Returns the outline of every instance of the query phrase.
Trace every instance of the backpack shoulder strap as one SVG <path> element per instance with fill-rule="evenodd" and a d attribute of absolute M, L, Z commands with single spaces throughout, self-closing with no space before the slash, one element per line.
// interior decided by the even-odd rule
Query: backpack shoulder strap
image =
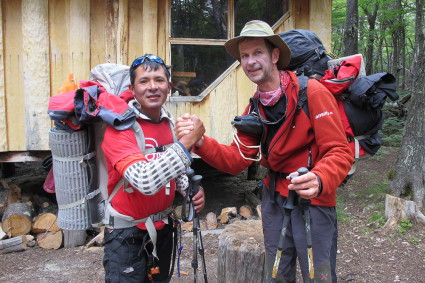
<path fill-rule="evenodd" d="M 297 76 L 297 77 L 299 85 L 299 93 L 297 107 L 297 114 L 302 108 L 303 110 L 309 119 L 310 119 L 308 106 L 307 91 L 308 82 L 309 78 L 307 76 L 303 75 L 302 75 Z"/>

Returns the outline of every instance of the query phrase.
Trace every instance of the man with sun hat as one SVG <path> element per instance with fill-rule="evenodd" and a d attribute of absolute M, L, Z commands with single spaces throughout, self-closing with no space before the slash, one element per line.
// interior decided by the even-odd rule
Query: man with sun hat
<path fill-rule="evenodd" d="M 309 116 L 301 109 L 297 109 L 299 86 L 297 77 L 293 72 L 285 70 L 291 59 L 291 52 L 286 43 L 265 22 L 254 20 L 246 23 L 239 36 L 226 41 L 225 47 L 229 54 L 238 60 L 248 78 L 258 86 L 253 98 L 255 103 L 250 103 L 242 115 L 246 115 L 254 111 L 258 113 L 264 127 L 262 136 L 238 130 L 236 138 L 231 145 L 219 144 L 216 140 L 205 135 L 195 144 L 194 151 L 207 163 L 220 170 L 233 174 L 237 174 L 249 166 L 254 160 L 261 158 L 261 165 L 267 168 L 262 195 L 262 220 L 266 253 L 265 265 L 267 278 L 271 276 L 285 214 L 284 204 L 287 199 L 289 190 L 295 190 L 298 199 L 310 200 L 311 229 L 314 270 L 316 277 L 324 282 L 336 282 L 337 218 L 335 209 L 336 201 L 336 190 L 346 176 L 353 162 L 352 154 L 340 121 L 337 104 L 331 93 L 315 79 L 309 79 L 307 91 Z M 292 209 L 278 269 L 277 282 L 296 282 L 296 262 L 297 256 L 305 282 L 311 277 L 307 252 L 306 230 L 303 218 L 303 208 L 296 201 L 296 207 Z M 189 133 L 192 126 L 189 114 L 177 119 L 175 131 L 178 137 Z M 298 175 L 297 170 L 305 166 L 309 172 L 291 180 L 290 175 Z"/>

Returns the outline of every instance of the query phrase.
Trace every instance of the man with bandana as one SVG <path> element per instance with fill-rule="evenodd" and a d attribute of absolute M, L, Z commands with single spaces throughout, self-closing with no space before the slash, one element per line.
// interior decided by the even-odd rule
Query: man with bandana
<path fill-rule="evenodd" d="M 337 249 L 337 239 L 336 190 L 346 176 L 353 163 L 353 157 L 340 120 L 336 101 L 330 92 L 316 80 L 308 79 L 307 97 L 309 116 L 301 109 L 297 109 L 299 86 L 297 75 L 290 71 L 284 71 L 292 56 L 287 44 L 275 33 L 267 23 L 255 20 L 247 23 L 239 36 L 225 42 L 227 52 L 238 60 L 249 79 L 258 86 L 253 98 L 258 101 L 258 110 L 264 125 L 264 130 L 261 136 L 240 131 L 236 132 L 238 138 L 230 145 L 222 145 L 215 140 L 204 135 L 195 145 L 194 150 L 205 162 L 220 170 L 233 174 L 237 174 L 249 166 L 258 157 L 259 149 L 254 146 L 260 144 L 261 164 L 267 169 L 262 194 L 262 221 L 266 254 L 265 260 L 266 276 L 271 277 L 285 213 L 283 206 L 288 196 L 289 189 L 295 191 L 298 199 L 310 200 L 311 230 L 314 269 L 317 279 L 326 282 L 337 282 L 335 269 Z M 296 260 L 298 257 L 304 282 L 310 279 L 306 235 L 302 206 L 298 203 L 291 211 L 289 225 L 287 229 L 276 282 L 296 282 Z M 191 132 L 193 125 L 189 113 L 177 120 L 175 131 L 177 136 L 183 136 Z M 290 175 L 297 174 L 297 168 L 308 167 L 308 173 L 291 180 Z M 242 115 L 246 115 L 256 108 L 250 103 Z"/>
<path fill-rule="evenodd" d="M 151 54 L 147 54 L 134 60 L 130 68 L 130 82 L 129 89 L 135 98 L 128 103 L 134 110 L 137 116 L 136 122 L 143 132 L 143 141 L 138 140 L 133 129 L 119 131 L 110 126 L 106 128 L 102 145 L 108 172 L 108 193 L 110 199 L 107 211 L 109 216 L 105 236 L 104 254 L 105 282 L 164 282 L 168 282 L 171 277 L 170 267 L 173 244 L 173 220 L 170 213 L 176 190 L 183 192 L 187 188 L 188 180 L 185 174 L 193 160 L 188 152 L 205 131 L 203 124 L 196 116 L 192 117 L 193 129 L 191 133 L 176 140 L 173 131 L 173 121 L 171 115 L 163 106 L 171 89 L 169 68 L 160 57 Z M 192 200 L 196 211 L 201 211 L 205 205 L 204 192 L 202 187 Z"/>

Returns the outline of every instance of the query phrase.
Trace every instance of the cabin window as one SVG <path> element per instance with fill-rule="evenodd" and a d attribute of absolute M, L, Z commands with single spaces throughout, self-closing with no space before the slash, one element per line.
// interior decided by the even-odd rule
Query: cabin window
<path fill-rule="evenodd" d="M 211 84 L 229 67 L 235 62 L 234 58 L 227 54 L 224 43 L 235 35 L 239 35 L 245 23 L 250 20 L 255 19 L 263 20 L 272 26 L 288 11 L 289 1 L 275 0 L 171 0 L 171 20 L 170 31 L 171 61 L 172 69 L 171 76 L 173 84 L 172 96 L 198 96 Z"/>

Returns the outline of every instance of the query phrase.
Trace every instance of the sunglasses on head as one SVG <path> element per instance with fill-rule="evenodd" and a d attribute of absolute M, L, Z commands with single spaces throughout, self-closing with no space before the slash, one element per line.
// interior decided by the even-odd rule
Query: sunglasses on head
<path fill-rule="evenodd" d="M 163 60 L 159 57 L 155 55 L 149 55 L 147 56 L 143 56 L 138 58 L 133 62 L 132 67 L 134 68 L 138 66 L 143 63 L 146 59 L 150 61 L 155 62 L 161 64 L 165 66 L 165 64 Z"/>

